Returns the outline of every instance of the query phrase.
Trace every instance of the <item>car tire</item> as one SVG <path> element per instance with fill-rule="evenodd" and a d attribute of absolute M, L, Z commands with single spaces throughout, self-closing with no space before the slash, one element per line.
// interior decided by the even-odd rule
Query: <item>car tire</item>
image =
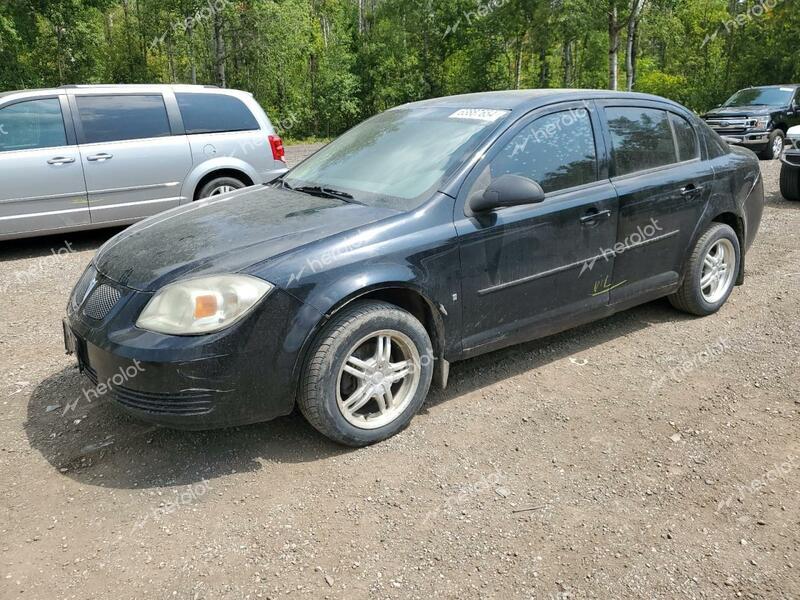
<path fill-rule="evenodd" d="M 785 136 L 782 130 L 776 129 L 769 137 L 769 141 L 765 149 L 759 153 L 759 157 L 763 160 L 772 160 L 780 157 L 782 153 L 785 142 Z M 780 139 L 779 146 L 777 141 L 776 141 L 779 137 Z"/>
<path fill-rule="evenodd" d="M 780 190 L 782 195 L 786 200 L 795 201 L 800 201 L 800 167 L 791 167 L 783 163 L 781 170 L 780 177 Z"/>
<path fill-rule="evenodd" d="M 433 352 L 430 338 L 422 323 L 409 313 L 389 303 L 377 301 L 357 301 L 341 310 L 321 330 L 313 343 L 303 372 L 298 402 L 301 412 L 312 426 L 328 438 L 345 445 L 357 447 L 369 445 L 390 437 L 405 427 L 423 404 L 429 389 L 433 372 Z M 408 373 L 400 379 L 393 380 L 404 372 L 403 361 L 407 361 Z M 385 351 L 386 339 L 390 339 L 388 356 Z"/>
<path fill-rule="evenodd" d="M 720 223 L 712 223 L 700 237 L 695 244 L 685 266 L 683 282 L 677 292 L 668 297 L 675 308 L 697 316 L 706 316 L 717 312 L 727 300 L 735 285 L 741 258 L 740 244 L 736 233 L 730 226 Z M 704 280 L 709 283 L 703 285 Z"/>
<path fill-rule="evenodd" d="M 224 176 L 215 178 L 204 184 L 198 193 L 197 199 L 201 199 L 224 194 L 246 187 L 246 183 L 234 177 Z"/>

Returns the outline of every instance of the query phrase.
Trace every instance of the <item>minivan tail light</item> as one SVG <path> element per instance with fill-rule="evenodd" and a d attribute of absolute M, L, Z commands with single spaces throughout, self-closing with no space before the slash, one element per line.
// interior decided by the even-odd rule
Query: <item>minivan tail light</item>
<path fill-rule="evenodd" d="M 280 161 L 285 162 L 285 153 L 283 144 L 282 140 L 279 136 L 275 135 L 269 135 L 268 137 L 272 153 L 273 159 Z"/>

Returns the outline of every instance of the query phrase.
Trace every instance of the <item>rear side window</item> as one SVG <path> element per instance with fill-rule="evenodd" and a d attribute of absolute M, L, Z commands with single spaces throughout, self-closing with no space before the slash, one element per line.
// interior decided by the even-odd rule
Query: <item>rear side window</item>
<path fill-rule="evenodd" d="M 662 110 L 634 107 L 608 107 L 606 113 L 610 131 L 617 177 L 628 174 L 672 164 L 677 162 L 676 150 L 667 112 Z"/>
<path fill-rule="evenodd" d="M 709 158 L 712 159 L 722 156 L 730 152 L 729 148 L 719 135 L 704 122 L 701 122 L 700 126 L 702 134 L 706 143 L 707 150 Z"/>
<path fill-rule="evenodd" d="M 237 98 L 220 94 L 176 93 L 177 100 L 187 134 L 194 134 L 258 130 L 260 126 L 251 112 L 242 101 Z"/>
<path fill-rule="evenodd" d="M 59 100 L 55 98 L 20 102 L 0 109 L 0 152 L 63 146 L 67 145 L 65 130 Z"/>
<path fill-rule="evenodd" d="M 695 159 L 699 157 L 699 147 L 695 131 L 691 124 L 684 118 L 676 114 L 670 113 L 670 119 L 672 120 L 678 151 L 679 161 L 686 161 Z"/>
<path fill-rule="evenodd" d="M 165 106 L 162 95 L 79 96 L 75 97 L 86 143 L 106 142 L 169 136 L 171 131 Z"/>
<path fill-rule="evenodd" d="M 492 179 L 507 174 L 521 175 L 538 182 L 546 193 L 552 192 L 597 181 L 597 158 L 593 130 L 588 111 L 584 109 L 576 109 L 552 114 L 539 118 L 526 127 L 495 157 L 490 166 Z"/>

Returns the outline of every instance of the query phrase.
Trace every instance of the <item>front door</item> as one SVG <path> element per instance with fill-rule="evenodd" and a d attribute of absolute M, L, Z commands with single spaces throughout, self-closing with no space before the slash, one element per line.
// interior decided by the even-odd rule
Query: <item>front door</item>
<path fill-rule="evenodd" d="M 60 97 L 55 96 L 18 101 L 0 107 L 0 202 L 0 236 L 40 231 L 45 232 L 90 224 L 86 192 L 79 151 L 74 142 L 74 135 L 68 136 Z"/>
<path fill-rule="evenodd" d="M 181 187 L 192 166 L 192 159 L 188 141 L 181 131 L 173 135 L 163 96 L 159 94 L 120 94 L 116 95 L 75 95 L 74 103 L 78 117 L 76 122 L 87 186 L 92 223 L 129 222 L 177 206 L 181 203 Z"/>
<path fill-rule="evenodd" d="M 570 103 L 535 112 L 512 128 L 495 144 L 466 180 L 456 206 L 455 223 L 459 238 L 462 274 L 463 316 L 463 349 L 467 355 L 537 337 L 606 313 L 610 289 L 614 289 L 612 245 L 615 239 L 617 223 L 617 195 L 607 176 L 605 152 L 593 103 Z M 527 177 L 539 183 L 547 194 L 541 203 L 496 210 L 486 214 L 471 214 L 468 198 L 481 193 L 495 177 L 508 173 Z"/>

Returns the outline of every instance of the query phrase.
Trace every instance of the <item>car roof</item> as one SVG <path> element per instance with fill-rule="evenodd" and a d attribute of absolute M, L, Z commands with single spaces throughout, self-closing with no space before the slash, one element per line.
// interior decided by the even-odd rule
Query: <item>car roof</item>
<path fill-rule="evenodd" d="M 752 86 L 745 88 L 741 89 L 762 89 L 785 88 L 790 88 L 795 89 L 800 88 L 800 84 L 776 84 L 772 85 L 756 86 Z"/>
<path fill-rule="evenodd" d="M 633 92 L 618 92 L 606 90 L 588 89 L 524 89 L 473 93 L 437 98 L 405 104 L 395 108 L 475 108 L 517 111 L 527 111 L 537 107 L 557 102 L 602 99 L 642 100 L 665 102 L 676 106 L 680 105 L 668 99 L 653 95 Z"/>

